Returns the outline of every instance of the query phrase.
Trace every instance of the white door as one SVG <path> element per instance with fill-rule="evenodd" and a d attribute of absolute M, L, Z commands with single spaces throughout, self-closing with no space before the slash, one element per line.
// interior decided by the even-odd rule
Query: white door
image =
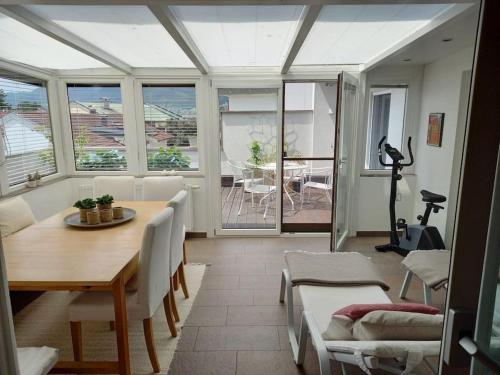
<path fill-rule="evenodd" d="M 350 156 L 353 133 L 353 129 L 355 129 L 357 116 L 359 83 L 357 78 L 343 71 L 338 77 L 337 117 L 336 126 L 335 155 L 333 180 L 333 192 L 334 200 L 332 216 L 332 233 L 331 250 L 335 251 L 341 248 L 347 237 L 348 232 L 350 185 Z"/>

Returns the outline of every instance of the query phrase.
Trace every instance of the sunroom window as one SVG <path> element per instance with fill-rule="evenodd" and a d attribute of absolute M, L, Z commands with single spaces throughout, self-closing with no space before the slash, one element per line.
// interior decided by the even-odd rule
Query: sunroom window
<path fill-rule="evenodd" d="M 52 128 L 49 111 L 46 83 L 38 79 L 11 72 L 0 70 L 0 128 L 4 160 L 3 163 L 9 186 L 21 184 L 27 181 L 29 175 L 37 174 L 41 177 L 57 173 L 53 141 Z"/>
<path fill-rule="evenodd" d="M 196 91 L 194 85 L 143 85 L 144 115 L 146 138 L 147 166 L 149 171 L 176 170 L 195 170 L 199 168 L 197 138 Z"/>
<path fill-rule="evenodd" d="M 123 119 L 123 107 L 120 88 L 120 84 L 68 84 L 67 87 L 72 135 L 75 164 L 76 171 L 123 171 L 127 169 L 125 138 Z"/>
<path fill-rule="evenodd" d="M 382 170 L 386 168 L 380 164 L 378 153 L 378 144 L 383 136 L 387 137 L 385 141 L 401 151 L 404 130 L 407 95 L 407 86 L 373 86 L 370 90 L 370 108 L 367 139 L 367 145 L 365 161 L 365 169 L 370 170 Z M 387 154 L 384 152 L 382 156 L 384 162 L 390 162 L 390 160 L 386 160 Z"/>

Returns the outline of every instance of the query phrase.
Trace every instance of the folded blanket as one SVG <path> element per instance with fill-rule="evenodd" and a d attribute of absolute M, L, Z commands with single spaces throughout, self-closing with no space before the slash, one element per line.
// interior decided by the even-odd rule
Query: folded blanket
<path fill-rule="evenodd" d="M 416 275 L 428 286 L 436 290 L 443 286 L 448 281 L 450 261 L 450 250 L 416 250 L 410 252 L 402 262 L 405 267 Z"/>
<path fill-rule="evenodd" d="M 300 285 L 334 286 L 335 285 L 350 286 L 377 285 L 381 287 L 385 290 L 389 290 L 389 286 L 382 278 L 379 274 L 375 266 L 369 258 L 355 252 L 321 253 L 317 253 L 301 251 L 290 251 L 285 253 L 285 258 L 293 286 Z"/>

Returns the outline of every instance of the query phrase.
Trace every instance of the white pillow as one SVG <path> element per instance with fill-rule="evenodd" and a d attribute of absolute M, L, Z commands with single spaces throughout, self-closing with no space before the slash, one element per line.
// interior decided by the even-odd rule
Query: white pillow
<path fill-rule="evenodd" d="M 409 340 L 413 341 L 428 340 L 440 340 L 442 335 L 443 315 L 433 315 L 409 312 L 393 311 L 385 311 L 377 310 L 369 313 L 360 319 L 356 320 L 353 325 L 353 337 L 357 340 L 365 341 L 378 340 Z"/>
<path fill-rule="evenodd" d="M 353 340 L 352 332 L 354 321 L 348 317 L 343 315 L 332 315 L 329 325 L 326 330 L 326 331 L 322 333 L 322 338 L 325 340 Z"/>
<path fill-rule="evenodd" d="M 22 197 L 18 197 L 0 202 L 0 231 L 2 238 L 3 238 L 24 228 L 35 223 L 36 221 L 29 205 Z"/>

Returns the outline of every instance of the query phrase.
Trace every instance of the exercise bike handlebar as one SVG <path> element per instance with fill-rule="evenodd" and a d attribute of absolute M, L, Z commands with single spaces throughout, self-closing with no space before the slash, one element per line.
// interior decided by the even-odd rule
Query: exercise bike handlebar
<path fill-rule="evenodd" d="M 378 155 L 379 161 L 382 166 L 388 166 L 392 168 L 393 164 L 385 163 L 382 157 L 382 145 L 386 139 L 386 136 L 383 136 L 378 145 Z M 411 166 L 414 162 L 414 157 L 412 152 L 411 143 L 412 136 L 408 137 L 408 141 L 407 145 L 410 159 L 410 163 L 402 163 L 401 162 L 400 167 L 404 167 Z"/>
<path fill-rule="evenodd" d="M 408 163 L 402 163 L 401 166 L 404 167 L 411 166 L 414 162 L 414 157 L 412 151 L 411 145 L 411 141 L 412 137 L 410 137 L 412 136 L 408 137 L 408 141 L 407 145 L 410 158 L 410 162 Z"/>
<path fill-rule="evenodd" d="M 392 164 L 385 163 L 382 157 L 382 145 L 384 142 L 386 138 L 386 136 L 383 136 L 383 137 L 380 141 L 378 145 L 378 153 L 379 163 L 383 166 L 392 166 Z"/>

